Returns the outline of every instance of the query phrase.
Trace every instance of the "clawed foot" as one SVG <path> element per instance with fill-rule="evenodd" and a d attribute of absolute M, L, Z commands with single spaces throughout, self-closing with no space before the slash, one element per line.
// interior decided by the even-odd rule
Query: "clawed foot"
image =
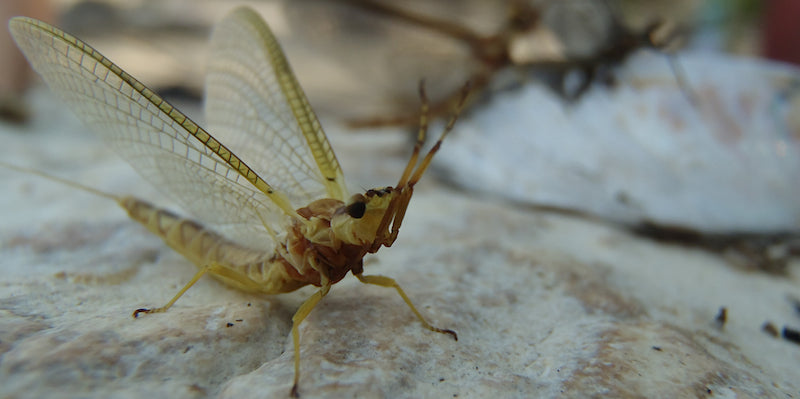
<path fill-rule="evenodd" d="M 145 308 L 139 308 L 134 311 L 132 315 L 134 318 L 138 318 L 139 314 L 142 313 L 153 313 L 153 310 Z"/>
<path fill-rule="evenodd" d="M 452 330 L 448 329 L 442 329 L 436 328 L 435 331 L 440 333 L 449 334 L 453 337 L 455 341 L 458 341 L 458 337 L 456 332 Z"/>

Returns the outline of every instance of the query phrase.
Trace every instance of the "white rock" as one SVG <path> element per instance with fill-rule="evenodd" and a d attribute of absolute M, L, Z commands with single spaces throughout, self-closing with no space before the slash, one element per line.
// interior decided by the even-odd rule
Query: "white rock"
<path fill-rule="evenodd" d="M 641 52 L 615 71 L 616 84 L 610 89 L 596 83 L 576 104 L 567 105 L 543 86 L 530 84 L 517 91 L 495 95 L 490 102 L 464 119 L 437 163 L 456 184 L 516 201 L 576 210 L 627 224 L 646 222 L 716 233 L 800 231 L 800 145 L 800 70 L 785 65 L 709 54 L 683 54 L 677 59 L 700 106 L 694 106 L 680 89 L 663 54 Z"/>
<path fill-rule="evenodd" d="M 473 398 L 582 397 L 687 397 L 713 395 L 745 397 L 788 397 L 800 391 L 796 370 L 800 347 L 760 331 L 763 322 L 799 327 L 800 322 L 786 296 L 800 297 L 796 263 L 785 278 L 749 273 L 730 267 L 717 255 L 694 249 L 661 245 L 596 222 L 510 206 L 502 202 L 444 188 L 429 176 L 418 186 L 398 241 L 369 259 L 365 272 L 394 276 L 433 324 L 458 331 L 459 341 L 423 329 L 393 290 L 364 286 L 350 277 L 337 284 L 301 327 L 301 397 Z M 311 289 L 269 299 L 246 296 L 205 278 L 168 312 L 132 319 L 131 312 L 138 307 L 164 304 L 194 273 L 194 268 L 133 222 L 111 202 L 32 177 L 0 169 L 3 186 L 0 273 L 0 397 L 116 397 L 203 397 L 246 398 L 287 397 L 293 378 L 293 353 L 290 332 L 292 314 Z M 73 122 L 61 119 L 24 133 L 2 126 L 0 136 L 9 147 L 11 162 L 36 165 L 108 191 L 149 195 L 145 185 Z M 408 152 L 400 134 L 386 132 L 371 137 L 328 130 L 353 187 L 394 183 Z M 728 309 L 728 323 L 720 330 L 712 321 L 722 305 Z"/>

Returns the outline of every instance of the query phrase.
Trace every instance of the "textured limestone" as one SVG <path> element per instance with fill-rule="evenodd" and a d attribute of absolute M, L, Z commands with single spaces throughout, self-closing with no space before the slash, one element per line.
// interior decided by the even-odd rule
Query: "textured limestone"
<path fill-rule="evenodd" d="M 764 321 L 800 327 L 800 320 L 787 297 L 800 297 L 797 263 L 782 277 L 743 272 L 727 264 L 721 256 L 696 249 L 660 244 L 593 221 L 511 206 L 497 199 L 442 187 L 432 174 L 419 186 L 397 243 L 367 260 L 366 272 L 394 276 L 433 324 L 458 331 L 459 341 L 422 329 L 394 291 L 363 285 L 349 277 L 336 286 L 301 327 L 301 393 L 304 398 L 327 397 L 475 398 L 496 397 L 693 397 L 698 396 L 787 397 L 800 394 L 796 370 L 800 357 L 800 347 L 760 331 Z M 168 312 L 132 319 L 134 308 L 164 304 L 194 273 L 194 268 L 130 220 L 110 201 L 2 169 L 0 244 L 0 397 L 198 397 L 255 398 L 288 396 L 292 377 L 291 315 L 312 289 L 267 299 L 243 295 L 205 278 Z M 108 191 L 149 196 L 152 191 L 72 119 L 52 111 L 53 121 L 37 121 L 29 128 L 0 127 L 10 162 L 43 168 Z M 329 132 L 353 188 L 393 184 L 407 155 L 407 144 L 401 132 L 371 134 Z M 728 309 L 728 322 L 721 329 L 713 320 L 721 305 Z"/>

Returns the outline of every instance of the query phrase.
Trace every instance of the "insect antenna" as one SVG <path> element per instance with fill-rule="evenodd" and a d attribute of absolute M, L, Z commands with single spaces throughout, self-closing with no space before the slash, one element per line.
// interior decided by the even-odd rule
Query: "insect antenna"
<path fill-rule="evenodd" d="M 39 170 L 14 165 L 0 161 L 0 167 L 2 167 L 22 173 L 30 174 L 80 190 L 90 193 L 94 195 L 120 202 L 121 197 L 69 180 L 46 173 Z"/>

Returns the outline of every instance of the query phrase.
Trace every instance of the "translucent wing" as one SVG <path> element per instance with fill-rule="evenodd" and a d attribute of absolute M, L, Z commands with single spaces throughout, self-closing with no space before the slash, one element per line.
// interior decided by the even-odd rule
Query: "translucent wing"
<path fill-rule="evenodd" d="M 238 8 L 216 25 L 211 41 L 211 53 L 206 82 L 206 116 L 209 129 L 236 153 L 248 159 L 254 170 L 269 174 L 269 178 L 274 187 L 287 195 L 296 208 L 306 206 L 310 201 L 325 197 L 345 200 L 347 193 L 341 168 L 321 127 L 274 36 L 262 18 L 249 8 Z"/>
<path fill-rule="evenodd" d="M 273 241 L 264 225 L 277 230 L 283 214 L 294 215 L 294 209 L 286 196 L 271 187 L 234 154 L 185 116 L 85 43 L 43 22 L 18 16 L 10 21 L 9 28 L 15 40 L 33 67 L 56 94 L 89 126 L 141 174 L 158 188 L 170 195 L 202 222 L 216 227 L 223 233 L 246 245 L 262 249 Z"/>

